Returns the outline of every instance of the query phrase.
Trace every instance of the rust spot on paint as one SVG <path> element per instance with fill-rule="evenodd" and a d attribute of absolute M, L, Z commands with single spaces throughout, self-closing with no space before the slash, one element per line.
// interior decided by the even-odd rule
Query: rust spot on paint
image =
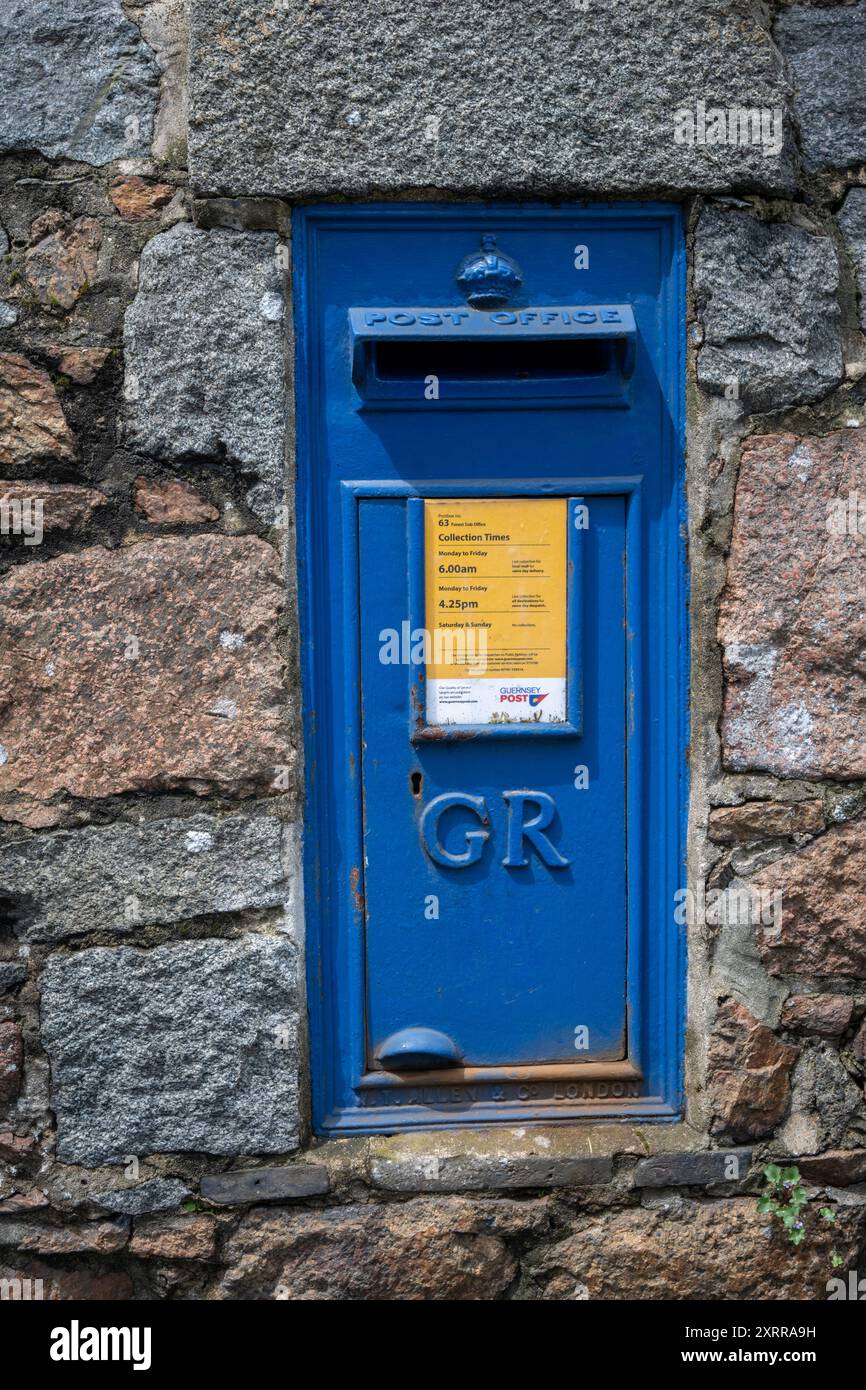
<path fill-rule="evenodd" d="M 355 866 L 351 869 L 350 876 L 350 888 L 355 909 L 359 914 L 363 914 L 364 910 L 364 896 L 360 889 L 361 871 L 359 867 Z"/>
<path fill-rule="evenodd" d="M 443 727 L 444 726 L 418 724 L 418 732 L 423 735 L 423 741 L 434 741 L 445 740 L 459 742 L 471 740 L 477 737 L 477 731 L 473 728 Z"/>
<path fill-rule="evenodd" d="M 426 726 L 419 720 L 419 732 L 423 729 L 425 739 L 433 741 L 445 738 L 446 736 L 445 730 L 441 726 L 429 725 Z"/>

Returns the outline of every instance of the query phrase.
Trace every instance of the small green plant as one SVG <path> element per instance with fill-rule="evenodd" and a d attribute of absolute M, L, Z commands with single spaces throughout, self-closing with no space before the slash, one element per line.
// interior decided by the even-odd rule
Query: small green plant
<path fill-rule="evenodd" d="M 764 1167 L 765 1188 L 758 1200 L 758 1213 L 774 1216 L 781 1223 L 791 1244 L 798 1247 L 805 1239 L 809 1231 L 808 1211 L 809 1199 L 798 1168 L 794 1165 L 782 1168 L 775 1164 Z M 821 1220 L 831 1225 L 836 1223 L 835 1212 L 830 1206 L 820 1207 L 818 1214 Z M 831 1255 L 831 1264 L 835 1268 L 844 1262 L 834 1250 Z"/>
<path fill-rule="evenodd" d="M 798 1168 L 794 1166 L 783 1168 L 771 1163 L 764 1170 L 766 1186 L 758 1201 L 758 1212 L 763 1215 L 768 1214 L 779 1220 L 792 1244 L 798 1245 L 805 1239 L 806 1229 L 802 1214 L 809 1201 Z"/>

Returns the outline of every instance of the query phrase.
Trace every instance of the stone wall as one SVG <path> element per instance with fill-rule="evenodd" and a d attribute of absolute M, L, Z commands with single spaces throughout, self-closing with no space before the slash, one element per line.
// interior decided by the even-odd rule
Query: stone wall
<path fill-rule="evenodd" d="M 615 0 L 491 7 L 327 0 L 72 0 L 11 0 L 0 20 L 0 79 L 10 96 L 0 112 L 0 632 L 0 1279 L 41 1280 L 46 1298 L 823 1298 L 831 1260 L 854 1270 L 866 1243 L 866 738 L 866 433 L 866 102 L 866 6 Z M 479 196 L 663 197 L 686 205 L 690 264 L 688 488 L 693 642 L 689 885 L 706 910 L 690 914 L 686 1109 L 677 1125 L 585 1125 L 317 1142 L 309 1137 L 299 842 L 303 808 L 295 611 L 287 245 L 292 201 L 327 198 Z M 765 1162 L 797 1162 L 810 1194 L 807 1240 L 795 1248 L 755 1205 Z M 688 141 L 700 105 L 763 109 L 760 141 Z M 771 903 L 781 893 L 783 915 L 737 908 Z"/>

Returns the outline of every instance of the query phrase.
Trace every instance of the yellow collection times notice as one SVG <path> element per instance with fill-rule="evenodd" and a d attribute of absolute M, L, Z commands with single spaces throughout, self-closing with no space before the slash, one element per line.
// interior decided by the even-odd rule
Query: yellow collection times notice
<path fill-rule="evenodd" d="M 561 722 L 566 719 L 567 499 L 461 499 L 425 501 L 425 597 L 430 658 L 427 668 L 427 718 L 429 723 L 484 724 L 506 722 Z"/>

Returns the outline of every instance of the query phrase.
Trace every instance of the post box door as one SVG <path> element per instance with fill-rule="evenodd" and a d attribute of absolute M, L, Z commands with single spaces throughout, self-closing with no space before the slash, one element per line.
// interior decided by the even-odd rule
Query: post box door
<path fill-rule="evenodd" d="M 624 1056 L 626 995 L 625 499 L 609 495 L 586 502 L 567 498 L 470 499 L 461 512 L 477 529 L 460 531 L 454 498 L 423 503 L 399 498 L 362 499 L 359 506 L 368 1067 L 399 1071 L 462 1064 L 476 1067 L 619 1059 Z M 466 684 L 485 696 L 484 722 L 455 727 L 455 721 L 430 724 L 429 674 L 422 644 L 442 632 L 428 593 L 423 608 L 429 623 L 398 634 L 409 651 L 392 651 L 395 616 L 422 610 L 412 591 L 413 577 L 434 587 L 445 623 L 456 605 L 463 624 L 499 623 L 488 660 L 518 665 L 529 641 L 535 678 L 515 679 L 503 666 Z M 551 690 L 561 666 L 579 690 Z M 491 542 L 446 543 L 466 535 L 495 535 Z M 418 526 L 411 513 L 427 506 L 428 526 Z M 561 697 L 549 720 L 544 702 Z M 449 583 L 436 582 L 436 570 L 449 572 Z"/>

